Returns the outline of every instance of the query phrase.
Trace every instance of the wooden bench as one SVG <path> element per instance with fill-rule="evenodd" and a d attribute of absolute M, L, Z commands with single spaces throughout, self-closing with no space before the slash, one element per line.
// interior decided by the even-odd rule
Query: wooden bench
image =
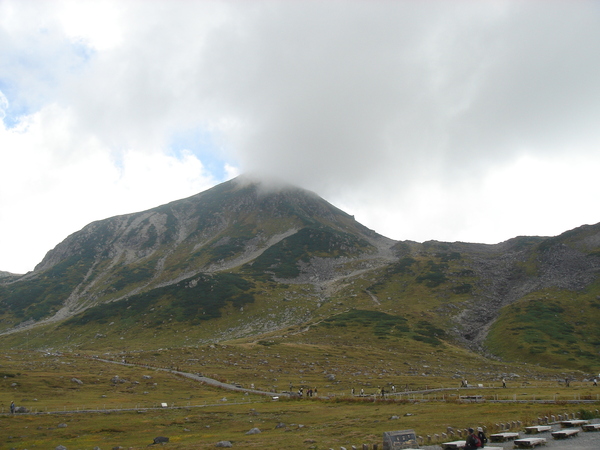
<path fill-rule="evenodd" d="M 600 423 L 596 423 L 592 424 L 584 424 L 582 427 L 583 430 L 587 432 L 588 431 L 600 431 Z"/>
<path fill-rule="evenodd" d="M 533 448 L 537 446 L 544 445 L 546 445 L 546 439 L 544 438 L 524 438 L 522 439 L 518 439 L 514 441 L 514 444 L 516 448 Z"/>
<path fill-rule="evenodd" d="M 586 424 L 590 424 L 588 420 L 567 420 L 565 421 L 561 421 L 560 424 L 562 428 L 571 428 L 581 426 Z"/>
<path fill-rule="evenodd" d="M 557 431 L 551 433 L 554 439 L 563 439 L 575 436 L 579 433 L 579 429 L 572 428 L 570 429 L 564 429 Z"/>
<path fill-rule="evenodd" d="M 519 433 L 513 432 L 504 432 L 502 433 L 498 433 L 490 435 L 489 437 L 492 442 L 505 442 L 509 440 L 513 440 L 519 437 Z"/>
<path fill-rule="evenodd" d="M 552 427 L 548 425 L 540 425 L 536 426 L 530 426 L 525 428 L 526 435 L 527 434 L 536 434 L 544 432 L 552 431 Z"/>
<path fill-rule="evenodd" d="M 457 441 L 453 441 L 440 444 L 443 449 L 446 450 L 463 449 L 466 445 L 466 440 L 461 440 Z"/>

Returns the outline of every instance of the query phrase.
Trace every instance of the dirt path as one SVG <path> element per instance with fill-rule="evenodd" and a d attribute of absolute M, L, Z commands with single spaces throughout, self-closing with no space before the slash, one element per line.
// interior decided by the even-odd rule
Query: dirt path
<path fill-rule="evenodd" d="M 208 385 L 227 390 L 274 397 L 289 396 L 287 393 L 276 393 L 272 392 L 246 388 L 223 382 L 197 374 L 179 371 L 177 370 L 165 368 L 160 368 L 144 365 L 97 358 L 94 359 L 98 361 L 132 367 L 140 367 L 153 370 L 166 372 L 178 375 L 195 380 Z"/>

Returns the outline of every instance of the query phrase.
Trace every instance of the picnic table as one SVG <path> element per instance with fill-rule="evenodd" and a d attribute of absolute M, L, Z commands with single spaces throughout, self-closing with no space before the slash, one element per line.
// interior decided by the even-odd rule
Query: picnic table
<path fill-rule="evenodd" d="M 493 434 L 489 436 L 491 441 L 494 442 L 504 442 L 506 441 L 515 439 L 519 437 L 519 433 L 513 432 L 501 432 L 503 433 L 499 433 Z"/>
<path fill-rule="evenodd" d="M 600 431 L 600 423 L 595 423 L 593 424 L 584 424 L 581 428 L 585 431 Z"/>
<path fill-rule="evenodd" d="M 527 434 L 537 434 L 543 432 L 551 431 L 552 427 L 548 425 L 540 425 L 536 426 L 530 426 L 525 428 L 526 435 Z"/>
<path fill-rule="evenodd" d="M 523 438 L 514 441 L 514 444 L 516 448 L 533 448 L 540 445 L 545 445 L 546 443 L 546 439 L 544 438 Z"/>
<path fill-rule="evenodd" d="M 554 438 L 557 439 L 562 439 L 572 437 L 577 435 L 578 434 L 580 430 L 575 428 L 570 428 L 572 429 L 564 429 L 557 431 L 551 433 Z"/>
<path fill-rule="evenodd" d="M 577 420 L 571 420 L 561 421 L 560 424 L 562 428 L 571 428 L 581 426 L 586 424 L 590 424 L 588 420 L 575 419 Z"/>
<path fill-rule="evenodd" d="M 443 449 L 446 450 L 463 449 L 466 445 L 466 440 L 460 440 L 456 441 L 453 441 L 440 444 Z"/>

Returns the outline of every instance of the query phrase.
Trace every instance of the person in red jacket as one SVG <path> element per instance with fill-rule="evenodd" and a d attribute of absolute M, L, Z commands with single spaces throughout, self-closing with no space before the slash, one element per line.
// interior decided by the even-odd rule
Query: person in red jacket
<path fill-rule="evenodd" d="M 481 447 L 481 442 L 479 438 L 472 428 L 469 428 L 468 431 L 469 434 L 466 439 L 466 444 L 464 448 L 464 450 L 476 450 Z"/>

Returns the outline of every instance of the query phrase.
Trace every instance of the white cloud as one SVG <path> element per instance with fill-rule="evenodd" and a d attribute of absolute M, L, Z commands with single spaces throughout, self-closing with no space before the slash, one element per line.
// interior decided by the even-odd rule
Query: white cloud
<path fill-rule="evenodd" d="M 99 51 L 105 51 L 117 47 L 123 41 L 124 17 L 124 9 L 129 8 L 129 2 L 101 0 L 70 0 L 55 2 L 53 10 L 66 35 L 73 40 L 80 40 L 88 46 Z"/>
<path fill-rule="evenodd" d="M 219 181 L 204 170 L 201 161 L 187 151 L 178 157 L 159 152 L 151 154 L 134 150 L 126 150 L 117 154 L 112 149 L 105 147 L 92 135 L 85 136 L 73 129 L 76 122 L 68 110 L 52 105 L 33 115 L 15 128 L 0 127 L 0 140 L 3 149 L 0 153 L 0 222 L 2 238 L 0 242 L 0 266 L 14 272 L 28 271 L 43 258 L 44 254 L 71 233 L 76 231 L 92 221 L 149 208 L 205 190 Z"/>
<path fill-rule="evenodd" d="M 317 192 L 379 232 L 398 239 L 428 239 L 494 242 L 519 234 L 553 234 L 585 222 L 597 222 L 600 218 L 592 206 L 597 192 L 589 167 L 597 167 L 600 114 L 600 34 L 598 2 L 531 1 L 459 2 L 274 1 L 233 2 L 101 1 L 4 1 L 0 3 L 0 90 L 3 94 L 4 125 L 0 130 L 0 233 L 14 242 L 0 241 L 0 270 L 31 268 L 50 247 L 91 219 L 147 208 L 194 193 L 241 172 L 265 172 Z M 14 225 L 15 217 L 33 225 L 36 210 L 51 218 L 43 229 Z M 171 148 L 175 139 L 196 130 L 198 139 L 187 148 Z M 559 211 L 552 199 L 563 199 L 564 209 Z M 27 249 L 13 243 L 27 241 Z"/>
<path fill-rule="evenodd" d="M 347 196 L 340 194 L 338 203 L 364 224 L 382 234 L 396 239 L 422 242 L 428 240 L 497 243 L 520 235 L 553 236 L 581 225 L 597 223 L 598 216 L 593 206 L 600 197 L 600 187 L 596 181 L 595 173 L 600 165 L 600 156 L 542 158 L 538 156 L 524 155 L 514 161 L 491 168 L 479 178 L 470 178 L 450 183 L 437 180 L 400 187 L 387 195 L 380 189 L 378 195 L 373 197 L 370 192 L 356 198 L 355 191 Z"/>

